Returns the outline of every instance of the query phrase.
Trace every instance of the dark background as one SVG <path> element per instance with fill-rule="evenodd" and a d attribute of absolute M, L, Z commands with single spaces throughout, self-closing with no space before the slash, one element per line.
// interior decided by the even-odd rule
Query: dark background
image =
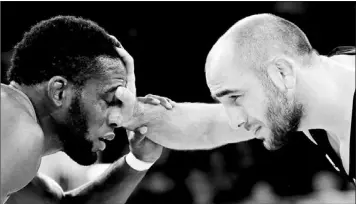
<path fill-rule="evenodd" d="M 213 102 L 205 82 L 204 67 L 206 57 L 211 47 L 224 32 L 237 21 L 246 16 L 259 13 L 272 13 L 290 20 L 297 25 L 305 32 L 314 48 L 322 54 L 328 54 L 334 47 L 355 45 L 355 2 L 349 2 L 1 2 L 1 77 L 2 83 L 7 83 L 4 74 L 8 66 L 12 48 L 22 37 L 23 33 L 36 23 L 56 15 L 73 15 L 91 19 L 103 27 L 111 34 L 117 37 L 135 60 L 137 95 L 142 96 L 150 93 L 169 97 L 176 102 Z M 210 151 L 180 152 L 165 150 L 160 160 L 152 168 L 131 198 L 130 203 L 209 203 L 229 203 L 246 199 L 255 185 L 265 181 L 275 193 L 283 197 L 309 194 L 314 189 L 313 178 L 320 172 L 331 172 L 337 182 L 338 188 L 347 189 L 346 182 L 337 175 L 322 153 L 302 135 L 296 135 L 290 144 L 276 152 L 269 152 L 264 149 L 259 141 L 254 140 L 238 144 L 232 144 Z M 127 151 L 127 140 L 124 132 L 119 129 L 116 139 L 109 144 L 103 155 L 102 162 L 112 162 Z"/>

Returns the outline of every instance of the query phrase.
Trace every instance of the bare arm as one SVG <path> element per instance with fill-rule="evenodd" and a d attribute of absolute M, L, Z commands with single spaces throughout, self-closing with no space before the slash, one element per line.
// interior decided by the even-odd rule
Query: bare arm
<path fill-rule="evenodd" d="M 99 178 L 80 187 L 68 192 L 64 194 L 63 203 L 121 203 L 125 203 L 130 195 L 133 191 L 137 185 L 143 178 L 147 171 L 137 171 L 133 169 L 128 165 L 123 157 L 117 161 L 110 166 L 106 172 L 102 174 Z"/>
<path fill-rule="evenodd" d="M 17 192 L 12 194 L 6 204 L 15 204 L 19 203 L 24 204 L 61 203 L 104 203 L 102 204 L 109 203 L 122 204 L 126 202 L 131 193 L 144 176 L 146 171 L 139 172 L 131 168 L 125 161 L 124 157 L 123 157 L 113 164 L 100 176 L 96 179 L 75 189 L 65 193 L 56 182 L 47 176 L 39 174 L 24 188 Z"/>
<path fill-rule="evenodd" d="M 52 185 L 46 177 L 36 176 L 42 152 L 43 142 L 40 128 L 30 128 L 35 126 L 28 118 L 26 114 L 21 114 L 11 114 L 12 116 L 21 117 L 26 116 L 26 118 L 15 118 L 18 123 L 14 123 L 10 118 L 6 118 L 2 113 L 1 124 L 1 162 L 2 166 L 1 177 L 1 201 L 3 202 L 9 197 L 16 202 L 17 198 L 25 200 L 28 198 L 33 198 L 41 203 L 74 203 L 125 203 L 129 196 L 137 185 L 142 179 L 147 171 L 138 171 L 129 166 L 126 162 L 125 157 L 123 157 L 114 163 L 97 179 L 69 192 L 63 193 L 62 189 L 56 185 Z M 130 149 L 133 153 L 137 152 L 136 146 L 138 146 L 142 157 L 154 154 L 159 157 L 160 153 L 158 154 L 155 148 L 146 148 L 142 140 L 132 140 L 130 143 Z M 2 103 L 1 110 L 9 110 Z M 126 98 L 122 97 L 122 101 L 126 103 Z M 16 124 L 16 126 L 8 126 L 12 124 Z"/>
<path fill-rule="evenodd" d="M 171 149 L 184 150 L 210 149 L 230 143 L 234 143 L 248 140 L 253 138 L 253 135 L 242 128 L 237 130 L 232 129 L 229 125 L 228 118 L 221 104 L 186 103 L 176 103 L 172 110 L 167 110 L 161 106 L 151 106 L 153 105 L 139 103 L 135 109 L 133 118 L 127 123 L 124 126 L 129 129 L 133 129 L 142 125 L 147 125 L 148 129 L 146 136 L 155 142 Z"/>
<path fill-rule="evenodd" d="M 112 164 L 95 164 L 87 166 L 80 165 L 74 161 L 65 153 L 60 151 L 56 153 L 42 157 L 41 165 L 38 171 L 43 174 L 48 176 L 58 183 L 62 187 L 64 191 L 72 190 L 80 186 L 96 179 L 109 168 Z"/>
<path fill-rule="evenodd" d="M 31 117 L 14 103 L 2 95 L 1 102 L 1 203 L 5 202 L 10 194 L 21 189 L 29 183 L 36 174 L 41 159 L 43 138 L 41 130 Z"/>

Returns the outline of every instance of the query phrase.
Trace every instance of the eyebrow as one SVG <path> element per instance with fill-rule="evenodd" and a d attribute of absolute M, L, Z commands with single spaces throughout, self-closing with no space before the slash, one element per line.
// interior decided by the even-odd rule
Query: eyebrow
<path fill-rule="evenodd" d="M 104 88 L 104 94 L 110 93 L 116 91 L 117 89 L 120 85 L 118 84 L 114 84 L 116 85 L 111 85 Z"/>
<path fill-rule="evenodd" d="M 226 89 L 228 90 L 223 90 L 217 93 L 212 95 L 212 98 L 215 100 L 219 100 L 217 99 L 227 95 L 234 93 L 238 93 L 242 91 L 236 89 L 234 90 L 230 90 Z"/>

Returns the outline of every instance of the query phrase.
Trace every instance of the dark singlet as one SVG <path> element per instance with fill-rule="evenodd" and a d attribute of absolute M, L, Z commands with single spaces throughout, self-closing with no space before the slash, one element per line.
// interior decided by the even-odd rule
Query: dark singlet
<path fill-rule="evenodd" d="M 356 147 L 355 138 L 355 116 L 356 108 L 355 93 L 354 91 L 353 104 L 352 112 L 351 129 L 350 139 L 349 162 L 349 174 L 347 174 L 343 166 L 340 157 L 336 153 L 329 142 L 328 137 L 326 131 L 322 130 L 310 130 L 311 135 L 318 145 L 318 147 L 322 149 L 332 161 L 339 172 L 341 176 L 350 181 L 356 186 L 355 163 L 356 158 L 355 157 L 355 145 Z M 347 46 L 343 47 L 339 47 L 334 49 L 328 56 L 341 55 L 355 55 L 355 47 Z"/>

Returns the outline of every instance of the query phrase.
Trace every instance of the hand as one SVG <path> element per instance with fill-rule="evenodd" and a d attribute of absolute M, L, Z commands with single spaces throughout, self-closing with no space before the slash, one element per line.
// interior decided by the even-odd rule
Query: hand
<path fill-rule="evenodd" d="M 134 60 L 132 56 L 127 52 L 116 38 L 115 36 L 109 35 L 116 43 L 119 47 L 116 47 L 116 50 L 120 56 L 126 68 L 127 74 L 127 88 L 136 96 L 135 78 L 134 69 Z"/>
<path fill-rule="evenodd" d="M 158 160 L 162 152 L 163 148 L 162 146 L 156 143 L 155 143 L 143 135 L 147 132 L 147 127 L 143 126 L 144 127 L 137 128 L 134 132 L 132 131 L 128 131 L 128 136 L 130 148 L 130 150 L 137 159 L 141 160 L 141 161 L 154 163 L 157 159 Z"/>
<path fill-rule="evenodd" d="M 161 104 L 163 106 L 167 109 L 169 110 L 173 108 L 176 104 L 175 102 L 168 98 L 155 95 L 149 94 L 144 97 L 137 97 L 137 100 L 143 103 L 147 103 L 153 105 L 157 105 Z"/>
<path fill-rule="evenodd" d="M 137 106 L 138 104 L 136 98 L 131 91 L 124 87 L 118 87 L 115 93 L 116 98 L 122 102 L 122 103 L 121 107 L 116 108 L 111 111 L 108 117 L 111 124 L 115 124 L 119 127 L 123 126 L 124 123 L 130 120 L 133 116 L 136 107 L 137 110 Z"/>

